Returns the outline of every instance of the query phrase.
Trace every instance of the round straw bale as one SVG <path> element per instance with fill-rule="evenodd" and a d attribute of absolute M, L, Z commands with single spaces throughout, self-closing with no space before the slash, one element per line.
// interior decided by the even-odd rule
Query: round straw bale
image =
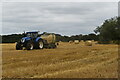
<path fill-rule="evenodd" d="M 79 44 L 79 40 L 75 40 L 74 42 L 75 44 Z"/>
<path fill-rule="evenodd" d="M 91 41 L 94 42 L 94 40 Z"/>
<path fill-rule="evenodd" d="M 85 44 L 87 46 L 92 46 L 92 41 L 86 41 Z"/>
<path fill-rule="evenodd" d="M 63 41 L 58 41 L 61 42 Z"/>
<path fill-rule="evenodd" d="M 58 41 L 57 43 L 54 44 L 59 45 Z"/>
<path fill-rule="evenodd" d="M 69 41 L 69 43 L 73 43 L 73 41 Z"/>
<path fill-rule="evenodd" d="M 79 41 L 82 42 L 84 42 L 84 40 Z"/>

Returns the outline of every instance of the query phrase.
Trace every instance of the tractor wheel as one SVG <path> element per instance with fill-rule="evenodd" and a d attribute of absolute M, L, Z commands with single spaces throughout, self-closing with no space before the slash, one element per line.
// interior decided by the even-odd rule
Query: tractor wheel
<path fill-rule="evenodd" d="M 48 48 L 51 49 L 53 49 L 57 47 L 55 44 L 49 44 Z"/>
<path fill-rule="evenodd" d="M 44 48 L 44 44 L 42 40 L 41 39 L 38 43 L 38 47 L 39 49 L 43 49 Z"/>
<path fill-rule="evenodd" d="M 51 46 L 54 48 L 58 47 L 54 44 Z"/>
<path fill-rule="evenodd" d="M 16 46 L 16 50 L 22 50 L 22 48 L 21 44 L 17 43 Z"/>
<path fill-rule="evenodd" d="M 26 46 L 27 51 L 28 50 L 32 50 L 33 48 L 33 43 L 32 42 L 28 42 Z"/>

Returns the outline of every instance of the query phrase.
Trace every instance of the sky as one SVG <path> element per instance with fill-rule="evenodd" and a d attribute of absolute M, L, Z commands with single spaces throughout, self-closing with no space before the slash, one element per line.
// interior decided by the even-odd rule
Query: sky
<path fill-rule="evenodd" d="M 86 34 L 93 33 L 93 31 L 96 27 L 101 25 L 104 21 L 104 20 L 109 19 L 113 17 L 118 16 L 118 3 L 116 2 L 4 2 L 2 8 L 2 33 L 3 35 L 10 34 L 21 33 L 24 31 L 34 31 L 47 32 L 60 34 L 65 35 L 71 36 L 70 35 Z"/>
<path fill-rule="evenodd" d="M 118 7 L 118 15 L 120 18 L 120 2 L 119 0 Z"/>

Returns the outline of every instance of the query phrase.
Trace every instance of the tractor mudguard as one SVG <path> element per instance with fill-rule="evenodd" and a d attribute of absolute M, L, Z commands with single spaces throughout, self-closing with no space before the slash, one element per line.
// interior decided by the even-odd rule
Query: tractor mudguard
<path fill-rule="evenodd" d="M 28 40 L 32 40 L 31 39 L 30 37 L 24 37 L 21 39 L 24 39 L 28 41 Z"/>
<path fill-rule="evenodd" d="M 42 39 L 41 37 L 37 37 L 35 41 L 38 42 L 39 40 L 43 40 Z"/>

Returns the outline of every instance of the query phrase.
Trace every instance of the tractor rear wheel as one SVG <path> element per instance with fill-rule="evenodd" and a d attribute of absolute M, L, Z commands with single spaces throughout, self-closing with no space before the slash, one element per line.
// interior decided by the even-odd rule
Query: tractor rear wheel
<path fill-rule="evenodd" d="M 26 46 L 27 51 L 28 50 L 32 50 L 33 48 L 33 43 L 32 42 L 28 42 Z"/>
<path fill-rule="evenodd" d="M 43 49 L 44 47 L 44 43 L 41 39 L 38 43 L 38 45 L 39 49 Z"/>

